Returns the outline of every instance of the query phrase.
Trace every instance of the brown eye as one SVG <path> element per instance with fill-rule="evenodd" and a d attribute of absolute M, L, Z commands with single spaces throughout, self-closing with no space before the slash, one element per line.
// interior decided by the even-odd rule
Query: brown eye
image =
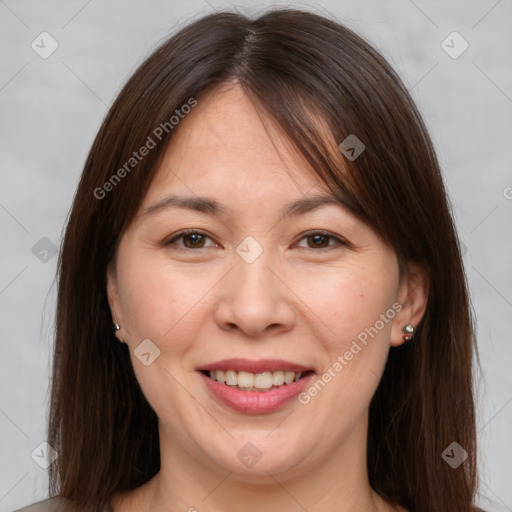
<path fill-rule="evenodd" d="M 307 236 L 308 242 L 311 242 L 310 247 L 313 248 L 324 248 L 329 246 L 329 236 L 320 234 L 314 234 L 316 235 L 311 235 Z"/>
<path fill-rule="evenodd" d="M 192 234 L 182 235 L 182 237 L 184 242 L 184 246 L 188 248 L 200 248 L 204 246 L 204 239 L 205 237 L 201 234 L 194 233 Z"/>
<path fill-rule="evenodd" d="M 217 244 L 206 245 L 206 241 L 212 239 L 209 236 L 199 231 L 194 230 L 182 231 L 184 232 L 179 233 L 163 244 L 166 246 L 173 246 L 173 245 L 187 249 L 198 249 L 211 247 Z M 178 243 L 181 239 L 182 243 Z"/>
<path fill-rule="evenodd" d="M 347 245 L 343 240 L 336 236 L 332 235 L 328 233 L 320 232 L 315 232 L 304 235 L 301 240 L 306 240 L 306 245 L 299 244 L 299 246 L 305 248 L 309 249 L 326 250 L 333 249 L 337 247 Z"/>

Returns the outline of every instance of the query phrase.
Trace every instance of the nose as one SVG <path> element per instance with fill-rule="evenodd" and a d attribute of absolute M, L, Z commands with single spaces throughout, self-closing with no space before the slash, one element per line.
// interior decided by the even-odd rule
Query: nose
<path fill-rule="evenodd" d="M 220 328 L 227 331 L 240 331 L 247 336 L 252 338 L 263 337 L 271 333 L 275 334 L 288 331 L 293 327 L 295 320 L 295 310 L 293 306 L 293 294 L 286 284 L 286 279 L 279 275 L 279 271 L 268 266 L 269 261 L 262 255 L 255 261 L 249 264 L 241 258 L 235 258 L 234 268 L 230 271 L 223 281 L 219 301 L 215 310 L 215 320 Z"/>

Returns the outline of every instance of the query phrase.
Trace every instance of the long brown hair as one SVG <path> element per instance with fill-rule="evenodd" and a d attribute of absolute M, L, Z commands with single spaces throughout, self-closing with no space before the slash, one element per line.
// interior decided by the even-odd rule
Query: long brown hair
<path fill-rule="evenodd" d="M 184 104 L 227 82 L 236 80 L 265 116 L 279 123 L 298 152 L 306 158 L 323 182 L 394 249 L 401 263 L 416 262 L 426 270 L 430 283 L 427 309 L 413 342 L 391 349 L 383 377 L 370 405 L 367 463 L 371 487 L 387 500 L 417 512 L 470 512 L 476 490 L 476 441 L 472 376 L 472 363 L 475 347 L 467 289 L 459 246 L 436 155 L 424 124 L 404 84 L 383 57 L 366 41 L 336 21 L 309 12 L 277 8 L 252 19 L 235 12 L 219 12 L 198 19 L 164 42 L 134 73 L 113 103 L 90 150 L 73 203 L 59 257 L 59 283 L 48 441 L 60 455 L 49 468 L 51 496 L 60 495 L 73 501 L 84 510 L 99 511 L 108 505 L 113 493 L 141 486 L 158 472 L 160 463 L 157 418 L 142 393 L 132 369 L 127 345 L 115 342 L 106 294 L 106 268 L 115 257 L 117 242 L 137 212 L 173 132 L 168 120 Z M 346 158 L 337 146 L 352 133 L 367 147 L 357 159 Z M 465 462 L 453 469 L 441 454 L 454 440 L 469 454 Z M 157 145 L 134 165 L 132 153 L 147 144 L 150 135 Z M 167 128 L 156 141 L 153 130 L 164 124 Z"/>

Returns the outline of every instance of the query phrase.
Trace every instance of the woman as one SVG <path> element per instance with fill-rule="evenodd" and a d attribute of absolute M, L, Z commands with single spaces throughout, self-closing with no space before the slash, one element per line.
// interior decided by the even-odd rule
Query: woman
<path fill-rule="evenodd" d="M 460 251 L 437 159 L 422 119 L 401 80 L 377 51 L 346 27 L 320 16 L 297 10 L 271 10 L 253 21 L 237 13 L 216 13 L 195 21 L 165 42 L 136 71 L 114 102 L 92 146 L 74 201 L 60 255 L 57 324 L 48 442 L 60 455 L 50 467 L 50 500 L 37 504 L 33 510 L 134 511 L 348 511 L 475 511 L 476 439 L 471 375 L 474 340 Z"/>

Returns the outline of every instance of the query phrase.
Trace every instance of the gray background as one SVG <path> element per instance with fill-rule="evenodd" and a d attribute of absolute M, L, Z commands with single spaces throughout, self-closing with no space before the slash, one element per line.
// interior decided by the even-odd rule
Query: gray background
<path fill-rule="evenodd" d="M 8 511 L 47 496 L 47 473 L 33 460 L 44 461 L 47 449 L 38 445 L 44 442 L 55 293 L 53 283 L 57 258 L 50 250 L 60 243 L 62 230 L 85 158 L 108 107 L 137 64 L 164 38 L 191 20 L 219 8 L 236 6 L 249 15 L 274 2 L 236 3 L 197 0 L 134 2 L 84 0 L 35 2 L 10 0 L 0 1 L 0 109 L 1 115 L 0 152 L 0 346 L 0 511 Z M 460 234 L 467 250 L 464 256 L 477 322 L 482 372 L 477 378 L 481 478 L 480 495 L 489 497 L 495 505 L 485 504 L 489 510 L 512 510 L 512 427 L 512 346 L 509 341 L 512 324 L 512 236 L 512 143 L 512 0 L 444 1 L 397 0 L 383 1 L 331 1 L 287 4 L 334 16 L 372 41 L 392 63 L 410 89 L 426 121 L 439 154 Z M 442 41 L 455 30 L 470 44 L 467 50 L 455 59 L 442 48 Z M 40 34 L 46 30 L 58 42 L 58 49 L 44 60 L 31 47 L 32 41 L 42 46 Z M 462 48 L 460 39 L 446 40 L 454 52 Z M 50 49 L 50 40 L 45 38 L 45 50 Z"/>

